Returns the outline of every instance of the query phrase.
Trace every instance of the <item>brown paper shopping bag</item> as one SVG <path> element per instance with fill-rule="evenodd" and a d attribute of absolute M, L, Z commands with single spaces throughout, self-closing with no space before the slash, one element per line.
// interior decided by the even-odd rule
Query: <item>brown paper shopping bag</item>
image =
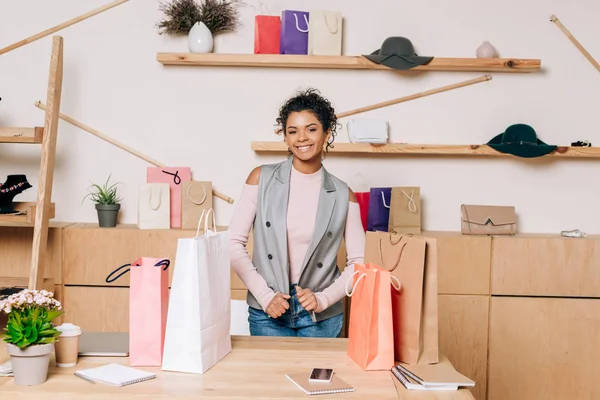
<path fill-rule="evenodd" d="M 403 290 L 399 292 L 392 291 L 395 360 L 409 364 L 430 364 L 439 362 L 438 331 L 437 283 L 437 245 L 435 239 L 382 232 L 366 232 L 365 263 L 374 263 L 391 272 L 391 275 L 399 279 Z"/>
<path fill-rule="evenodd" d="M 421 234 L 421 200 L 419 187 L 393 187 L 391 194 L 388 231 L 403 234 L 409 233 L 416 234 Z"/>
<path fill-rule="evenodd" d="M 212 182 L 208 181 L 188 181 L 186 182 L 182 182 L 181 205 L 182 229 L 196 229 L 203 211 L 207 211 L 213 208 L 212 195 Z"/>

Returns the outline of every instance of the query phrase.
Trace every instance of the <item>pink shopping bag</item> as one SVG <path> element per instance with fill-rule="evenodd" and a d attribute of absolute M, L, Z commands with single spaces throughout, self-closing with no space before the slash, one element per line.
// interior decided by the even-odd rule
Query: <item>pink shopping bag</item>
<path fill-rule="evenodd" d="M 169 183 L 170 187 L 170 228 L 181 228 L 181 204 L 182 182 L 187 181 L 191 181 L 191 168 L 187 167 L 148 167 L 147 172 L 147 183 Z"/>
<path fill-rule="evenodd" d="M 170 260 L 163 258 L 142 257 L 131 264 L 126 264 L 116 269 L 105 278 L 107 283 L 113 282 L 126 273 L 130 271 L 129 326 L 129 360 L 131 366 L 161 366 L 168 308 L 169 290 L 169 272 Z"/>

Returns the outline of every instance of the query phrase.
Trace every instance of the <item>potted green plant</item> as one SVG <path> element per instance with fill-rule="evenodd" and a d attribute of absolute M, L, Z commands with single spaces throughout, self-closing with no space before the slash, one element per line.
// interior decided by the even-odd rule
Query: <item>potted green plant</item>
<path fill-rule="evenodd" d="M 32 290 L 24 289 L 0 301 L 0 310 L 8 316 L 7 323 L 3 337 L 7 345 L 7 351 L 11 358 L 12 368 L 16 385 L 29 386 L 43 384 L 47 379 L 50 356 L 54 349 L 54 344 L 60 333 L 51 322 L 62 314 L 62 304 L 54 298 L 53 293 L 45 290 Z"/>
<path fill-rule="evenodd" d="M 122 199 L 117 196 L 117 188 L 118 182 L 109 185 L 110 178 L 110 174 L 105 183 L 101 186 L 97 184 L 92 184 L 89 189 L 89 193 L 83 198 L 89 198 L 96 203 L 95 207 L 97 211 L 99 226 L 102 227 L 115 227 L 117 224 L 118 215 L 120 208 L 120 202 Z"/>

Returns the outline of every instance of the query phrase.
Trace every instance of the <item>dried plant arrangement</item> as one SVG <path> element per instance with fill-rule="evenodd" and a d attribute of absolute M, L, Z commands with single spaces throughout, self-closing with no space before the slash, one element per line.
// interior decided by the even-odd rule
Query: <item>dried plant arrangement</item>
<path fill-rule="evenodd" d="M 161 2 L 159 9 L 165 14 L 165 18 L 158 22 L 157 26 L 159 30 L 159 34 L 166 34 L 172 36 L 187 35 L 196 22 L 200 21 L 204 23 L 214 36 L 220 33 L 235 31 L 239 23 L 237 6 L 242 4 L 242 0 L 203 0 L 199 3 L 195 0 L 171 0 L 169 1 Z"/>

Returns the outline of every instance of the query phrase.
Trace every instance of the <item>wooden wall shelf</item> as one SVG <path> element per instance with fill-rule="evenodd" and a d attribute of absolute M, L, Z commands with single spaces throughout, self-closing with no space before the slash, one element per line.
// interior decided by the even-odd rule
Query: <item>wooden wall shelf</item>
<path fill-rule="evenodd" d="M 35 202 L 15 202 L 14 210 L 22 213 L 20 214 L 0 214 L 0 226 L 12 226 L 16 227 L 21 226 L 34 226 L 37 203 Z M 53 219 L 55 216 L 55 203 L 50 203 L 48 214 L 48 219 Z"/>
<path fill-rule="evenodd" d="M 395 155 L 399 156 L 408 155 L 460 156 L 485 156 L 508 157 L 516 157 L 509 154 L 499 152 L 486 145 L 445 145 L 423 144 L 396 144 L 392 143 L 381 145 L 373 145 L 366 143 L 334 143 L 335 147 L 329 150 L 329 153 L 336 154 L 367 155 L 379 154 L 386 155 Z M 600 158 L 600 148 L 596 147 L 560 147 L 553 153 L 546 156 L 548 157 L 571 158 Z M 251 144 L 251 149 L 258 153 L 287 153 L 287 146 L 284 142 L 262 141 L 254 141 Z"/>
<path fill-rule="evenodd" d="M 157 61 L 165 65 L 209 66 L 232 67 L 296 68 L 320 69 L 385 70 L 398 72 L 421 71 L 503 72 L 533 72 L 539 70 L 541 66 L 541 59 L 496 58 L 483 59 L 475 58 L 434 58 L 429 64 L 416 67 L 407 71 L 400 71 L 374 63 L 362 56 L 326 56 L 304 55 L 258 54 L 226 54 L 210 53 L 206 54 L 186 53 L 157 53 Z"/>
<path fill-rule="evenodd" d="M 43 127 L 26 128 L 22 127 L 0 127 L 0 143 L 32 143 L 30 144 L 38 143 L 36 144 L 42 143 Z"/>

